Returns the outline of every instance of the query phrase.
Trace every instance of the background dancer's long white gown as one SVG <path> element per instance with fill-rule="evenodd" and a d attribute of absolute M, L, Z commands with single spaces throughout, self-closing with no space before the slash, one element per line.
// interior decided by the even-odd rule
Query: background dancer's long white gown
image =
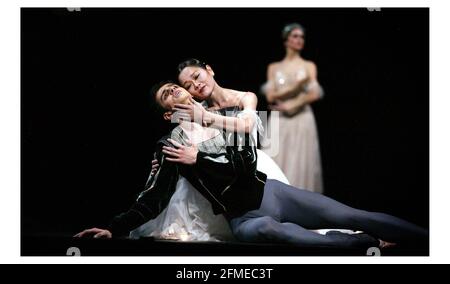
<path fill-rule="evenodd" d="M 278 118 L 279 124 L 272 121 L 274 117 L 270 116 L 267 128 L 270 133 L 272 126 L 277 127 L 280 147 L 278 153 L 273 153 L 270 149 L 263 149 L 280 167 L 294 187 L 319 193 L 323 193 L 322 171 L 320 154 L 318 133 L 314 114 L 311 106 L 308 104 L 292 116 L 287 116 L 281 113 Z M 294 84 L 296 76 L 303 76 L 306 72 L 303 67 L 297 72 L 300 74 L 286 74 L 277 70 L 275 81 L 266 83 L 276 88 L 280 89 L 288 87 Z M 301 92 L 298 96 L 305 96 Z"/>

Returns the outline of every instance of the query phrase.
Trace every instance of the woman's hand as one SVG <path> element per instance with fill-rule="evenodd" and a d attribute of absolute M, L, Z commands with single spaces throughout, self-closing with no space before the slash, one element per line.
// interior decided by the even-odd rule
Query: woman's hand
<path fill-rule="evenodd" d="M 84 237 L 93 236 L 93 238 L 104 238 L 108 239 L 112 238 L 112 234 L 109 230 L 96 228 L 92 228 L 83 231 L 73 236 L 76 237 L 80 238 Z"/>
<path fill-rule="evenodd" d="M 191 121 L 198 122 L 196 123 L 202 124 L 207 114 L 207 110 L 201 104 L 196 101 L 191 97 L 189 98 L 191 103 L 192 104 L 175 104 L 173 109 L 171 110 L 178 112 L 179 117 L 190 117 Z"/>
<path fill-rule="evenodd" d="M 197 145 L 184 146 L 177 142 L 171 139 L 168 139 L 169 142 L 173 144 L 176 148 L 169 147 L 165 146 L 163 146 L 163 153 L 167 155 L 168 155 L 167 160 L 172 162 L 183 163 L 181 164 L 191 165 L 196 163 L 196 161 L 198 150 L 196 146 Z"/>
<path fill-rule="evenodd" d="M 284 102 L 280 101 L 276 101 L 275 104 L 269 106 L 270 110 L 276 111 L 285 112 L 288 110 L 288 104 Z"/>
<path fill-rule="evenodd" d="M 152 164 L 151 175 L 154 175 L 157 171 L 159 167 L 158 160 L 154 159 L 153 161 L 152 159 Z"/>
<path fill-rule="evenodd" d="M 273 110 L 282 112 L 287 115 L 290 116 L 296 114 L 305 104 L 304 95 L 300 95 L 295 98 L 283 101 L 276 101 L 275 104 L 270 106 L 270 109 Z"/>
<path fill-rule="evenodd" d="M 295 105 L 295 104 L 293 101 L 289 100 L 285 101 L 277 101 L 274 105 L 270 106 L 271 111 L 272 110 L 279 111 L 287 115 L 292 115 L 296 113 L 298 111 L 299 107 Z"/>

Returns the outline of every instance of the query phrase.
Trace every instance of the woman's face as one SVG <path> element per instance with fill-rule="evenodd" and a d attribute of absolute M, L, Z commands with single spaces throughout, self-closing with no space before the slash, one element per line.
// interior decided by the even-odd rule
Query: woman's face
<path fill-rule="evenodd" d="M 183 69 L 180 73 L 178 77 L 179 83 L 183 87 L 198 100 L 204 100 L 208 98 L 211 94 L 215 87 L 216 83 L 214 79 L 214 73 L 208 65 L 206 69 L 200 67 L 194 66 L 188 66 Z"/>
<path fill-rule="evenodd" d="M 285 42 L 286 47 L 294 50 L 299 51 L 303 49 L 304 45 L 304 32 L 299 28 L 294 28 L 290 33 L 286 41 Z"/>

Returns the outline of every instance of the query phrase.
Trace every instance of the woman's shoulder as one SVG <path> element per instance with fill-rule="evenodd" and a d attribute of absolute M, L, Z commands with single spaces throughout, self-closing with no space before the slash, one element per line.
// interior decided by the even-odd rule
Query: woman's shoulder
<path fill-rule="evenodd" d="M 282 65 L 282 61 L 277 61 L 269 63 L 267 68 L 270 70 L 270 69 L 274 69 L 278 68 Z"/>
<path fill-rule="evenodd" d="M 306 68 L 310 70 L 312 69 L 316 69 L 316 65 L 313 61 L 309 60 L 304 60 L 304 64 Z"/>
<path fill-rule="evenodd" d="M 253 101 L 257 102 L 257 98 L 256 94 L 250 91 L 236 91 L 236 95 L 240 104 L 239 104 L 241 107 L 242 109 L 243 103 L 245 104 L 252 103 Z"/>
<path fill-rule="evenodd" d="M 242 94 L 242 99 L 247 100 L 257 100 L 257 97 L 255 93 L 250 91 L 246 91 L 248 92 L 244 92 L 243 96 Z"/>
<path fill-rule="evenodd" d="M 248 91 L 242 91 L 231 89 L 227 89 L 229 90 L 231 94 L 240 99 L 246 97 L 250 97 L 254 96 L 256 97 L 255 93 Z"/>

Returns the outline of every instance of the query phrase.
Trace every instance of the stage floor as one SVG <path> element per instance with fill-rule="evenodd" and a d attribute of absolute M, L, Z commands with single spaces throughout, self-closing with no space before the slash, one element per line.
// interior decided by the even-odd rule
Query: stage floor
<path fill-rule="evenodd" d="M 21 242 L 21 256 L 64 256 L 68 255 L 68 249 L 73 247 L 78 248 L 81 256 L 367 256 L 367 250 L 361 249 L 341 249 L 319 248 L 303 248 L 285 244 L 261 243 L 223 242 L 187 242 L 164 240 L 156 240 L 152 238 L 143 238 L 138 240 L 124 239 L 81 239 L 68 236 L 41 235 L 37 236 L 23 236 Z M 429 256 L 428 248 L 419 248 L 401 247 L 399 246 L 381 251 L 381 256 Z"/>

